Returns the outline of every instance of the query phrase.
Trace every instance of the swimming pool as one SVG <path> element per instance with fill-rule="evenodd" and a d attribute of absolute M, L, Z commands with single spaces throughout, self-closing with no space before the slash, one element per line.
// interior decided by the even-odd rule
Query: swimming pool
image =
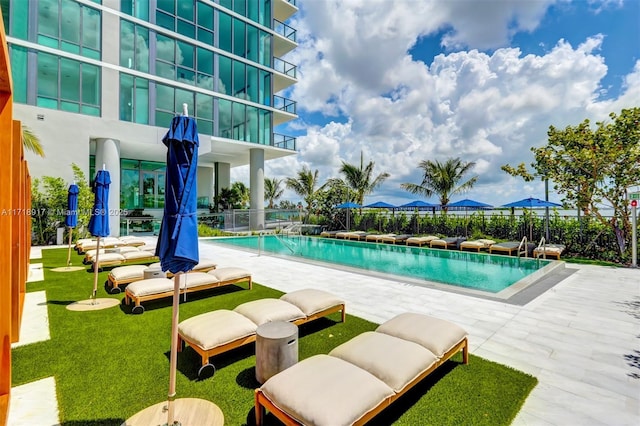
<path fill-rule="evenodd" d="M 495 294 L 506 293 L 505 297 L 543 276 L 554 262 L 540 259 L 522 258 L 449 250 L 412 247 L 300 236 L 266 236 L 227 237 L 204 240 L 208 243 L 228 245 L 283 256 L 300 258 L 405 277 L 415 280 L 440 283 Z"/>

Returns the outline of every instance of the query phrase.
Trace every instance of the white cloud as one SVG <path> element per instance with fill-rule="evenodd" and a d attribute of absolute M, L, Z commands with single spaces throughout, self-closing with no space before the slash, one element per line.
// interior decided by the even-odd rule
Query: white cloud
<path fill-rule="evenodd" d="M 323 127 L 309 127 L 305 136 L 298 137 L 299 155 L 267 163 L 266 176 L 291 176 L 304 165 L 320 171 L 321 181 L 337 176 L 342 161 L 358 164 L 362 150 L 365 161 L 375 160 L 377 173 L 387 171 L 392 175 L 368 201 L 406 202 L 417 197 L 400 190 L 402 182 L 419 182 L 422 176 L 418 164 L 421 160 L 454 157 L 477 162 L 473 172 L 480 176 L 479 184 L 467 196 L 498 205 L 522 196 L 542 196 L 543 186 L 539 181 L 526 184 L 501 172 L 500 165 L 532 162 L 531 147 L 545 144 L 547 127 L 575 125 L 586 119 L 604 120 L 609 112 L 636 105 L 640 95 L 640 60 L 625 79 L 621 95 L 615 100 L 599 101 L 600 82 L 608 70 L 600 51 L 605 36 L 596 33 L 575 47 L 561 38 L 542 55 L 523 55 L 519 49 L 508 47 L 509 38 L 516 32 L 534 30 L 550 4 L 557 1 L 495 1 L 325 0 L 303 2 L 303 12 L 292 25 L 298 30 L 299 47 L 286 59 L 299 65 L 299 81 L 289 96 L 297 100 L 299 110 L 346 118 L 346 123 L 331 122 Z M 438 55 L 428 64 L 413 60 L 408 51 L 422 36 L 433 34 L 444 29 L 448 31 L 441 42 L 448 46 L 471 49 Z M 476 49 L 494 48 L 490 55 Z M 297 200 L 297 196 L 286 193 L 285 198 Z"/>

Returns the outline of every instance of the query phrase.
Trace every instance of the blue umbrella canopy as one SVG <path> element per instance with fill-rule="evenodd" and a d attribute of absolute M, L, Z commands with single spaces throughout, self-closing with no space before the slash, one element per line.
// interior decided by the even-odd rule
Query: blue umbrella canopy
<path fill-rule="evenodd" d="M 363 206 L 353 202 L 347 202 L 335 206 L 335 208 L 343 209 L 346 208 L 359 208 Z"/>
<path fill-rule="evenodd" d="M 163 138 L 163 142 L 168 148 L 167 152 L 164 214 L 159 234 L 156 255 L 160 258 L 162 270 L 174 273 L 190 271 L 199 262 L 197 219 L 196 215 L 197 207 L 197 192 L 196 188 L 197 172 L 197 153 L 199 142 L 195 118 L 184 116 L 175 116 L 167 133 Z"/>
<path fill-rule="evenodd" d="M 437 207 L 437 205 L 425 202 L 421 200 L 414 200 L 414 201 L 398 206 L 401 208 L 430 208 Z"/>
<path fill-rule="evenodd" d="M 370 204 L 363 206 L 366 208 L 396 208 L 397 206 L 381 201 L 380 201 Z"/>
<path fill-rule="evenodd" d="M 453 203 L 447 204 L 448 208 L 454 207 L 465 208 L 465 209 L 469 208 L 473 209 L 474 208 L 478 209 L 485 208 L 489 208 L 494 206 L 481 202 L 469 199 L 464 199 Z"/>
<path fill-rule="evenodd" d="M 88 228 L 92 236 L 99 237 L 106 237 L 110 234 L 109 223 L 108 206 L 109 186 L 111 182 L 109 172 L 105 170 L 99 170 L 93 183 L 94 201 Z"/>
<path fill-rule="evenodd" d="M 524 199 L 509 203 L 503 205 L 503 207 L 526 208 L 533 208 L 554 207 L 561 207 L 562 205 L 560 204 L 535 198 L 530 197 Z"/>
<path fill-rule="evenodd" d="M 77 185 L 73 184 L 69 186 L 68 191 L 67 210 L 65 218 L 65 224 L 67 227 L 74 228 L 77 226 L 77 217 L 78 201 L 78 197 L 79 189 Z"/>

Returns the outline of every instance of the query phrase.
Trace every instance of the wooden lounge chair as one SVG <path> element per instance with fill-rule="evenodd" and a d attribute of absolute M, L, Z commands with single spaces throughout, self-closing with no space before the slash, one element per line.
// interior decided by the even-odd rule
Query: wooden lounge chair
<path fill-rule="evenodd" d="M 341 321 L 345 322 L 345 302 L 332 294 L 321 290 L 311 289 L 304 289 L 285 294 L 279 299 L 268 298 L 251 301 L 240 305 L 233 310 L 217 310 L 198 315 L 181 322 L 178 327 L 179 343 L 185 342 L 201 356 L 202 363 L 198 375 L 208 366 L 214 367 L 209 361 L 210 357 L 247 344 L 255 341 L 258 326 L 271 321 L 289 321 L 299 325 L 328 315 L 335 312 L 342 312 Z M 177 345 L 181 350 L 182 344 Z"/>
<path fill-rule="evenodd" d="M 158 262 L 150 265 L 128 265 L 115 267 L 109 272 L 107 284 L 110 288 L 110 292 L 113 294 L 121 292 L 120 286 L 144 279 L 145 270 L 152 268 L 160 268 L 160 263 Z M 199 263 L 189 272 L 207 272 L 216 268 L 217 264 L 211 260 L 201 259 Z M 169 278 L 173 275 L 169 272 L 165 276 Z"/>
<path fill-rule="evenodd" d="M 406 242 L 411 236 L 410 234 L 403 234 L 397 235 L 392 235 L 380 236 L 380 242 L 394 244 L 405 244 Z"/>
<path fill-rule="evenodd" d="M 464 241 L 459 244 L 459 248 L 461 251 L 466 249 L 469 250 L 474 250 L 478 252 L 489 249 L 491 245 L 495 244 L 495 241 L 487 239 L 480 239 L 474 240 Z"/>
<path fill-rule="evenodd" d="M 438 247 L 448 249 L 458 249 L 460 243 L 466 241 L 466 238 L 462 237 L 450 237 L 446 238 L 438 239 L 431 240 L 429 244 L 431 248 Z"/>
<path fill-rule="evenodd" d="M 455 354 L 462 351 L 463 364 L 468 364 L 468 344 L 466 331 L 451 322 L 419 314 L 408 313 L 399 315 L 378 327 L 375 332 L 364 332 L 332 350 L 328 355 L 323 354 L 310 357 L 271 377 L 255 393 L 255 407 L 256 425 L 261 425 L 265 408 L 286 425 L 299 424 L 310 424 L 321 426 L 365 424 L 421 381 Z"/>
<path fill-rule="evenodd" d="M 146 245 L 145 241 L 137 238 L 125 237 L 123 239 L 114 237 L 106 237 L 100 239 L 100 249 L 106 248 L 125 247 L 140 247 Z M 76 241 L 76 249 L 80 255 L 90 250 L 94 250 L 97 249 L 97 240 L 93 239 L 84 239 Z"/>
<path fill-rule="evenodd" d="M 552 257 L 556 259 L 556 260 L 560 260 L 560 257 L 566 248 L 566 246 L 559 244 L 543 244 L 545 245 L 540 245 L 533 250 L 533 257 L 538 258 L 542 257 L 546 259 L 548 257 Z"/>
<path fill-rule="evenodd" d="M 420 236 L 416 237 L 416 236 L 408 238 L 406 241 L 407 246 L 408 245 L 412 245 L 420 247 L 423 245 L 429 245 L 429 244 L 432 240 L 439 239 L 437 236 L 429 235 L 431 236 Z"/>
<path fill-rule="evenodd" d="M 397 235 L 395 234 L 390 233 L 388 234 L 371 234 L 366 236 L 365 239 L 368 242 L 374 242 L 378 243 L 382 242 L 382 239 L 385 238 L 391 237 Z"/>
<path fill-rule="evenodd" d="M 367 233 L 363 231 L 344 231 L 336 233 L 335 237 L 338 239 L 349 239 L 349 240 L 353 239 L 357 240 L 359 239 L 361 235 L 366 235 Z"/>
<path fill-rule="evenodd" d="M 252 289 L 252 278 L 250 273 L 242 268 L 232 267 L 225 267 L 203 272 L 193 272 L 181 275 L 181 285 L 180 294 L 191 293 L 228 285 L 236 284 L 242 282 L 248 282 L 248 289 Z M 145 301 L 160 299 L 173 296 L 174 292 L 174 279 L 170 278 L 152 278 L 133 282 L 126 287 L 124 301 L 127 306 L 133 301 L 135 305 L 132 309 L 132 313 L 144 313 L 144 307 L 140 304 Z"/>
<path fill-rule="evenodd" d="M 345 232 L 349 232 L 345 230 L 334 230 L 332 231 L 322 231 L 320 234 L 321 237 L 330 238 L 336 238 L 336 234 L 338 233 Z"/>
<path fill-rule="evenodd" d="M 112 253 L 106 252 L 98 256 L 98 264 L 96 264 L 95 258 L 91 261 L 92 269 L 110 266 L 125 265 L 131 263 L 150 263 L 158 261 L 159 259 L 153 252 L 142 250 L 127 251 L 120 253 L 114 252 Z"/>
<path fill-rule="evenodd" d="M 518 250 L 521 245 L 521 242 L 515 241 L 508 241 L 510 242 L 495 243 L 489 247 L 489 253 L 492 254 L 496 252 L 500 254 L 512 255 L 517 254 Z M 527 243 L 526 248 L 522 247 L 522 254 L 525 254 L 527 256 L 531 256 L 536 245 L 532 243 Z"/>
<path fill-rule="evenodd" d="M 155 246 L 150 246 L 146 245 L 141 247 L 131 246 L 124 246 L 109 248 L 100 248 L 100 258 L 104 254 L 113 253 L 117 253 L 122 254 L 127 253 L 138 252 L 142 251 L 154 253 L 155 251 Z M 92 263 L 98 250 L 94 249 L 90 249 L 85 252 L 85 256 L 82 262 L 86 264 Z"/>

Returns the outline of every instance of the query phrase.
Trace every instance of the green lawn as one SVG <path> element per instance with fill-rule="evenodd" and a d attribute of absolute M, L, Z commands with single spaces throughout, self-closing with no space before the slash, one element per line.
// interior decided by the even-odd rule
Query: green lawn
<path fill-rule="evenodd" d="M 67 304 L 88 298 L 92 291 L 93 277 L 88 268 L 79 272 L 57 273 L 49 269 L 65 265 L 67 252 L 63 249 L 43 250 L 45 282 L 28 283 L 27 291 L 46 291 L 47 295 L 51 340 L 13 349 L 13 386 L 51 376 L 55 377 L 62 425 L 119 425 L 127 418 L 147 407 L 166 399 L 168 388 L 171 311 L 171 299 L 147 304 L 143 315 L 132 315 L 124 305 L 94 312 L 73 312 L 66 309 Z M 537 382 L 535 378 L 513 369 L 472 355 L 468 365 L 461 365 L 461 356 L 457 355 L 373 420 L 373 424 L 422 425 L 504 425 L 510 423 Z M 213 401 L 223 410 L 227 425 L 253 424 L 253 391 L 258 385 L 254 377 L 255 358 L 253 344 L 212 358 L 218 370 L 214 376 L 198 380 L 197 373 L 200 363 L 200 356 L 188 348 L 178 356 L 177 397 L 195 397 Z M 339 323 L 339 314 L 300 326 L 299 359 L 326 352 L 363 331 L 375 329 L 376 324 L 349 315 L 345 323 Z M 232 308 L 246 301 L 267 297 L 279 297 L 281 292 L 256 284 L 250 292 L 243 284 L 218 289 L 189 297 L 188 302 L 180 304 L 180 318 L 185 319 L 201 313 L 220 308 Z M 97 296 L 123 299 L 122 295 L 109 295 L 101 284 Z M 279 424 L 276 420 L 268 415 L 266 424 Z M 105 282 L 107 272 L 100 272 L 100 284 Z M 74 254 L 73 264 L 80 264 L 81 257 Z"/>

